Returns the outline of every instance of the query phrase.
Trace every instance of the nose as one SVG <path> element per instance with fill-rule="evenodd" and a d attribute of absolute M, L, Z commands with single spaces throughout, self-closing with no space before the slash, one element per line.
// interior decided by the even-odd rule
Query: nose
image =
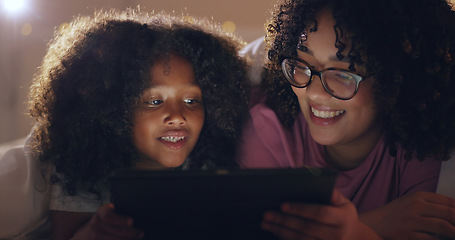
<path fill-rule="evenodd" d="M 185 111 L 183 106 L 180 105 L 182 104 L 177 103 L 173 103 L 168 105 L 165 113 L 164 124 L 169 125 L 174 125 L 178 126 L 185 125 L 186 123 Z"/>
<path fill-rule="evenodd" d="M 318 100 L 332 98 L 332 97 L 324 88 L 321 81 L 320 76 L 315 74 L 312 77 L 311 85 L 310 83 L 306 88 L 306 92 L 309 98 L 313 100 Z"/>

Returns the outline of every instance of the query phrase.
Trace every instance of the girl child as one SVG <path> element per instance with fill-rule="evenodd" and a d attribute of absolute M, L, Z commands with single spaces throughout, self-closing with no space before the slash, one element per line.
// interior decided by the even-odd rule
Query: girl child
<path fill-rule="evenodd" d="M 111 12 L 98 12 L 94 17 L 77 17 L 50 42 L 49 49 L 35 78 L 30 92 L 30 113 L 37 121 L 33 134 L 34 146 L 43 165 L 50 164 L 55 168 L 50 178 L 53 185 L 51 201 L 52 234 L 54 239 L 136 239 L 142 236 L 141 231 L 133 227 L 131 217 L 117 215 L 109 201 L 108 174 L 113 170 L 125 168 L 155 169 L 174 168 L 228 168 L 236 165 L 233 159 L 239 130 L 248 111 L 247 98 L 247 86 L 244 61 L 237 56 L 237 52 L 242 45 L 241 41 L 220 31 L 218 27 L 208 22 L 191 19 L 191 23 L 180 18 L 162 14 L 147 16 L 131 11 L 121 13 Z"/>
<path fill-rule="evenodd" d="M 331 168 L 339 171 L 331 206 L 326 206 L 292 203 L 284 204 L 281 212 L 267 212 L 264 217 L 263 228 L 285 239 L 438 239 L 435 235 L 455 237 L 455 200 L 435 193 L 442 160 L 449 159 L 449 150 L 455 146 L 455 122 L 451 116 L 455 109 L 455 70 L 453 58 L 455 54 L 455 14 L 446 0 L 387 0 L 375 1 L 353 0 L 289 0 L 277 5 L 267 36 L 269 61 L 263 82 L 266 98 L 250 110 L 251 118 L 245 128 L 239 164 L 244 167 L 301 167 L 305 166 Z"/>

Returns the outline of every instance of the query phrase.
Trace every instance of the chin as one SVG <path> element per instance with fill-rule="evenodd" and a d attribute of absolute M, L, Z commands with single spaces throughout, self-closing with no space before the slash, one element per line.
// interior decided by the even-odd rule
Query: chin
<path fill-rule="evenodd" d="M 338 143 L 338 141 L 331 136 L 312 136 L 313 138 L 318 144 L 326 146 L 334 145 Z"/>
<path fill-rule="evenodd" d="M 179 160 L 168 161 L 162 162 L 162 166 L 166 168 L 175 168 L 180 166 L 184 163 L 186 159 L 180 160 L 182 159 L 177 159 Z"/>

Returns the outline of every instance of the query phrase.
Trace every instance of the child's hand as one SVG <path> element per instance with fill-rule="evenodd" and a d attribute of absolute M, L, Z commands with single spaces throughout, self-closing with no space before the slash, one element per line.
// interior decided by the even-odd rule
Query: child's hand
<path fill-rule="evenodd" d="M 455 199 L 450 198 L 439 194 L 427 192 L 417 192 L 406 195 L 395 200 L 382 207 L 369 212 L 365 213 L 360 216 L 361 220 L 372 228 L 382 236 L 387 239 L 441 239 L 434 235 L 455 238 Z"/>
<path fill-rule="evenodd" d="M 262 224 L 263 229 L 274 233 L 282 239 L 331 239 L 329 240 L 346 239 L 352 240 L 359 239 L 382 239 L 371 229 L 359 221 L 356 209 L 354 205 L 340 193 L 335 189 L 332 196 L 332 205 L 322 205 L 298 203 L 286 203 L 282 205 L 282 212 L 267 212 L 264 216 L 264 220 Z"/>
<path fill-rule="evenodd" d="M 77 239 L 85 240 L 98 239 L 114 240 L 121 239 L 141 239 L 143 236 L 143 232 L 137 229 L 132 226 L 133 222 L 131 218 L 117 214 L 114 210 L 114 206 L 111 204 L 107 204 L 100 207 L 97 212 L 93 215 L 89 222 L 85 225 L 76 233 L 72 239 L 76 240 Z"/>

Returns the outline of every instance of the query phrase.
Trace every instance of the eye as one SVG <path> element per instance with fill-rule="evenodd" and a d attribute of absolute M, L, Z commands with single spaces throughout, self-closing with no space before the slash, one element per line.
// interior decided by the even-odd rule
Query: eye
<path fill-rule="evenodd" d="M 185 99 L 183 100 L 186 104 L 191 105 L 201 104 L 201 101 L 197 99 Z"/>
<path fill-rule="evenodd" d="M 152 100 L 146 101 L 145 100 L 145 105 L 146 103 L 148 107 L 157 107 L 163 103 L 163 100 L 153 99 Z"/>

